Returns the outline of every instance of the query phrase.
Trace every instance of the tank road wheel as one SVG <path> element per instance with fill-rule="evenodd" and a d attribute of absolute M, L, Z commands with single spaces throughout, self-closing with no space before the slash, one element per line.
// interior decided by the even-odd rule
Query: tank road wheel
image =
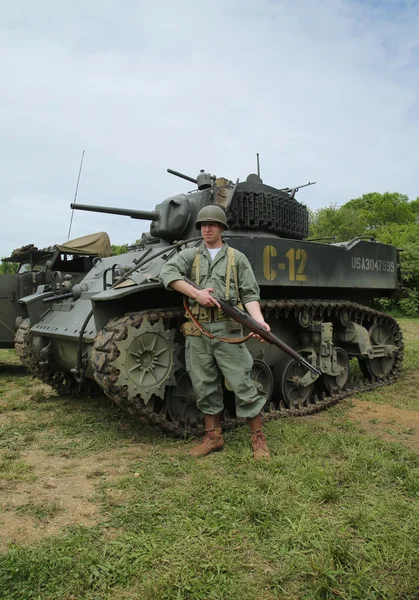
<path fill-rule="evenodd" d="M 335 350 L 336 354 L 337 366 L 344 369 L 342 373 L 336 376 L 325 373 L 322 378 L 322 381 L 328 393 L 336 393 L 346 389 L 348 383 L 350 378 L 350 363 L 349 358 L 347 354 L 342 348 L 336 347 Z"/>
<path fill-rule="evenodd" d="M 360 358 L 359 363 L 362 373 L 369 379 L 377 378 L 378 379 L 386 378 L 391 372 L 394 366 L 396 359 L 396 353 L 392 354 L 394 355 L 369 359 L 370 358 Z M 390 328 L 382 324 L 376 323 L 371 328 L 369 332 L 371 343 L 373 345 L 389 345 L 396 346 L 396 343 L 394 335 Z"/>
<path fill-rule="evenodd" d="M 168 416 L 174 421 L 178 422 L 184 426 L 187 424 L 193 426 L 198 426 L 203 424 L 204 418 L 203 413 L 197 408 L 196 401 L 196 396 L 194 391 L 188 374 L 184 368 L 177 375 L 177 382 L 175 386 L 168 387 L 166 390 L 166 400 Z"/>
<path fill-rule="evenodd" d="M 255 359 L 253 365 L 250 375 L 250 377 L 260 395 L 261 395 L 266 399 L 265 406 L 268 410 L 269 403 L 272 396 L 274 385 L 274 381 L 272 372 L 268 364 L 264 361 L 260 359 Z"/>
<path fill-rule="evenodd" d="M 293 359 L 285 358 L 278 366 L 274 368 L 274 375 L 277 375 L 276 379 L 280 386 L 281 395 L 285 405 L 288 408 L 297 408 L 303 406 L 309 399 L 313 392 L 314 386 L 314 382 L 307 385 L 303 385 L 302 378 L 307 374 L 307 370 L 304 366 L 300 365 Z"/>
<path fill-rule="evenodd" d="M 166 331 L 162 318 L 152 325 L 145 316 L 138 328 L 132 325 L 127 327 L 127 336 L 125 340 L 115 342 L 120 354 L 110 364 L 120 371 L 115 385 L 126 387 L 129 400 L 139 395 L 146 405 L 154 394 L 163 399 L 166 386 L 175 385 L 176 381 L 174 376 L 175 366 L 175 344 L 174 340 L 175 330 Z"/>

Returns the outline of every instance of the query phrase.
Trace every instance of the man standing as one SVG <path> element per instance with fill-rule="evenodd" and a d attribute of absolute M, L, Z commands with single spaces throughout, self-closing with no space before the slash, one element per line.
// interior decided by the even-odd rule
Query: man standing
<path fill-rule="evenodd" d="M 222 239 L 222 231 L 228 228 L 225 212 L 220 206 L 210 205 L 200 210 L 195 226 L 202 231 L 203 242 L 199 248 L 187 248 L 168 261 L 161 271 L 160 278 L 164 285 L 189 297 L 189 308 L 194 317 L 214 338 L 205 337 L 191 320 L 184 325 L 186 366 L 196 395 L 198 408 L 204 413 L 206 434 L 202 442 L 191 450 L 191 456 L 199 457 L 221 449 L 224 445 L 219 415 L 223 409 L 222 376 L 226 378 L 236 398 L 236 413 L 238 417 L 247 418 L 251 429 L 253 451 L 255 460 L 270 457 L 262 427 L 261 413 L 265 400 L 257 391 L 250 378 L 253 360 L 245 344 L 230 344 L 216 339 L 222 337 L 238 338 L 243 335 L 241 326 L 223 313 L 217 300 L 212 296 L 225 297 L 238 306 L 243 304 L 248 313 L 269 332 L 271 327 L 264 321 L 259 302 L 259 288 L 249 262 L 244 254 L 228 246 Z M 203 289 L 198 290 L 184 281 L 184 277 L 192 279 Z"/>

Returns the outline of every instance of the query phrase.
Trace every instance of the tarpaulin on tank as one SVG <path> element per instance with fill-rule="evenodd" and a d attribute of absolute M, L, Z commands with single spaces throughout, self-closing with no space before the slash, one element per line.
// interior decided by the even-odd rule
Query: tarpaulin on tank
<path fill-rule="evenodd" d="M 61 245 L 55 246 L 62 252 L 82 254 L 94 254 L 100 257 L 108 257 L 112 255 L 112 251 L 109 237 L 106 232 L 99 232 L 77 238 L 73 240 L 70 240 Z"/>

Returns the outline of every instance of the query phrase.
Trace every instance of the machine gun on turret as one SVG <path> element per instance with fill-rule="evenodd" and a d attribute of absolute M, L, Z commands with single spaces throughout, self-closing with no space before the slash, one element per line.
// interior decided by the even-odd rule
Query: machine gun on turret
<path fill-rule="evenodd" d="M 198 190 L 202 191 L 203 190 L 208 189 L 214 186 L 216 181 L 216 176 L 206 172 L 202 168 L 196 179 L 189 176 L 168 168 L 167 172 L 180 178 L 184 179 L 193 183 L 197 184 Z"/>
<path fill-rule="evenodd" d="M 304 187 L 307 187 L 316 184 L 316 182 L 307 182 L 309 183 L 293 187 L 282 188 L 279 190 L 287 193 L 290 194 L 291 197 L 294 198 L 296 193 L 300 189 Z"/>

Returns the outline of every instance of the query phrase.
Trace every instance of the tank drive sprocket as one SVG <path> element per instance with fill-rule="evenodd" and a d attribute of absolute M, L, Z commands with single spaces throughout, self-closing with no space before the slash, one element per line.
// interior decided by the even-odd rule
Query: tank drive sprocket
<path fill-rule="evenodd" d="M 141 420 L 151 422 L 154 426 L 159 424 L 153 421 L 158 418 L 154 415 L 155 397 L 161 402 L 167 388 L 176 384 L 175 373 L 181 367 L 178 358 L 181 349 L 175 338 L 178 331 L 172 322 L 181 318 L 183 311 L 179 310 L 170 311 L 146 311 L 128 314 L 120 318 L 113 319 L 96 336 L 91 357 L 95 380 L 106 394 L 123 409 Z M 150 371 L 156 367 L 155 381 Z M 154 363 L 162 361 L 159 357 L 165 360 L 161 366 Z"/>
<path fill-rule="evenodd" d="M 175 385 L 176 381 L 174 375 L 177 365 L 176 355 L 180 351 L 174 340 L 176 330 L 166 330 L 162 318 L 152 324 L 145 315 L 139 327 L 127 326 L 127 337 L 123 340 L 117 341 L 118 355 L 111 363 L 119 372 L 119 376 L 115 384 L 122 386 L 126 386 L 128 394 L 127 398 L 130 400 L 139 394 L 146 405 L 153 395 L 163 398 L 166 387 Z"/>

